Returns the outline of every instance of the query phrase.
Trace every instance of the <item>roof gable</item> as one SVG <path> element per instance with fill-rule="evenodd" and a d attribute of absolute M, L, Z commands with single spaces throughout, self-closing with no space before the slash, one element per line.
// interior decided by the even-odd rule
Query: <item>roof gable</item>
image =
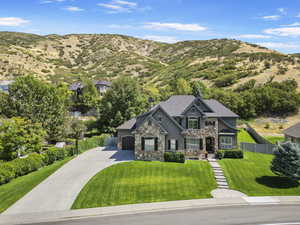
<path fill-rule="evenodd" d="M 300 138 L 300 122 L 284 130 L 283 133 L 290 136 L 297 138 Z"/>

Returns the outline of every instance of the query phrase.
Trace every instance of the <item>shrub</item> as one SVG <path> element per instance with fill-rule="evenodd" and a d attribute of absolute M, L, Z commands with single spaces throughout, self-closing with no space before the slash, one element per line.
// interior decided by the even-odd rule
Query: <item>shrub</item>
<path fill-rule="evenodd" d="M 183 153 L 179 152 L 173 153 L 175 152 L 165 152 L 164 155 L 164 161 L 167 162 L 173 162 L 184 163 L 185 161 L 185 157 Z"/>
<path fill-rule="evenodd" d="M 236 150 L 220 150 L 216 152 L 216 156 L 218 159 L 227 158 L 243 158 L 243 151 L 238 149 L 234 149 Z"/>
<path fill-rule="evenodd" d="M 29 173 L 37 170 L 43 166 L 44 165 L 43 158 L 42 156 L 36 153 L 31 153 L 28 157 L 24 158 L 20 158 L 13 160 L 9 162 L 3 163 L 0 166 L 0 184 L 8 183 L 10 181 L 16 177 L 25 175 Z"/>
<path fill-rule="evenodd" d="M 67 151 L 65 148 L 60 148 L 52 147 L 50 148 L 44 152 L 45 157 L 44 158 L 44 162 L 48 165 L 49 165 L 55 162 L 55 161 L 62 160 L 68 156 Z"/>
<path fill-rule="evenodd" d="M 79 141 L 79 152 L 81 153 L 89 149 L 95 148 L 100 146 L 104 146 L 105 142 L 106 139 L 110 137 L 108 136 L 110 135 L 104 134 L 100 136 L 95 136 L 90 138 Z"/>

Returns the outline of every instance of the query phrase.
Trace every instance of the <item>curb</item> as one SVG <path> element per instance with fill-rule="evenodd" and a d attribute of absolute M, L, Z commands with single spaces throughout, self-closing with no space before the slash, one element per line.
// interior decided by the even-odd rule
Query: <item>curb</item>
<path fill-rule="evenodd" d="M 47 222 L 54 222 L 70 220 L 74 220 L 92 217 L 107 217 L 111 216 L 135 214 L 167 211 L 182 210 L 202 208 L 222 207 L 239 206 L 271 205 L 300 205 L 300 196 L 265 196 L 263 197 L 251 197 L 229 198 L 215 198 L 207 199 L 187 200 L 163 202 L 135 204 L 128 205 L 114 206 L 95 208 L 74 210 L 62 211 L 58 211 L 39 213 L 8 215 L 0 215 L 0 225 L 29 224 Z"/>

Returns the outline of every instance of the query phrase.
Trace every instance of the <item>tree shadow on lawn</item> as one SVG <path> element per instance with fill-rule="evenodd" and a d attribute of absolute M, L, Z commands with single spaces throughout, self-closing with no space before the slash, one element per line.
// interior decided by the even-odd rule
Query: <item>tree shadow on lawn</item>
<path fill-rule="evenodd" d="M 290 188 L 298 187 L 299 186 L 299 182 L 298 181 L 294 181 L 286 177 L 272 176 L 262 176 L 257 178 L 256 179 L 256 180 L 258 183 L 268 187 L 275 188 L 285 189 Z"/>

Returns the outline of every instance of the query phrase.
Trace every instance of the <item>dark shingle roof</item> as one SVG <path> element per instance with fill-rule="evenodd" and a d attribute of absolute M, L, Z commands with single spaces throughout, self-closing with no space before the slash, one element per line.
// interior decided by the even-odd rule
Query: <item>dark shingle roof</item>
<path fill-rule="evenodd" d="M 160 103 L 160 106 L 171 116 L 177 116 L 181 115 L 188 106 L 194 101 L 195 97 L 191 95 L 173 95 L 175 96 L 171 96 L 167 101 L 163 102 Z"/>
<path fill-rule="evenodd" d="M 300 138 L 300 122 L 290 127 L 283 131 L 284 134 L 297 138 Z"/>
<path fill-rule="evenodd" d="M 111 82 L 107 81 L 94 81 L 95 85 L 101 85 L 110 87 L 111 86 Z"/>
<path fill-rule="evenodd" d="M 76 83 L 71 84 L 69 89 L 73 91 L 75 91 L 79 89 L 83 88 L 83 86 L 80 82 L 76 82 Z"/>
<path fill-rule="evenodd" d="M 238 115 L 233 112 L 229 109 L 227 108 L 222 104 L 216 100 L 212 99 L 208 100 L 203 100 L 204 102 L 205 103 L 210 107 L 213 112 L 211 113 L 204 113 L 209 117 L 232 117 L 236 118 L 239 117 Z"/>
<path fill-rule="evenodd" d="M 184 113 L 185 109 L 191 105 L 196 98 L 194 96 L 190 95 L 175 95 L 170 97 L 167 101 L 162 102 L 155 106 L 151 108 L 151 110 L 133 119 L 126 122 L 117 128 L 118 129 L 134 129 L 135 127 L 140 125 L 147 117 L 153 111 L 159 106 L 171 116 L 171 117 L 180 116 Z M 204 104 L 205 104 L 214 112 L 205 112 L 205 115 L 209 117 L 230 117 L 235 118 L 239 117 L 238 115 L 233 112 L 217 101 L 215 100 L 202 100 Z"/>

